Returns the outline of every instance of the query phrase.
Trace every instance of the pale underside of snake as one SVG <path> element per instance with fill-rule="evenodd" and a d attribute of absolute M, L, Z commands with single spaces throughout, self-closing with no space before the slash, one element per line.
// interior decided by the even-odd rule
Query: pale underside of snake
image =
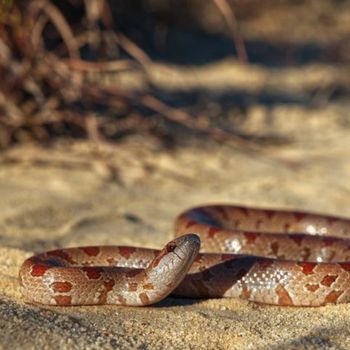
<path fill-rule="evenodd" d="M 102 246 L 59 249 L 32 256 L 23 263 L 19 273 L 19 278 L 22 294 L 27 302 L 55 305 L 93 305 L 97 304 L 148 305 L 158 302 L 170 294 L 189 298 L 238 297 L 260 303 L 296 306 L 317 306 L 333 303 L 350 302 L 350 238 L 350 220 L 302 212 L 258 209 L 226 205 L 195 207 L 183 213 L 176 219 L 175 228 L 176 238 L 165 246 L 162 250 L 128 247 Z"/>

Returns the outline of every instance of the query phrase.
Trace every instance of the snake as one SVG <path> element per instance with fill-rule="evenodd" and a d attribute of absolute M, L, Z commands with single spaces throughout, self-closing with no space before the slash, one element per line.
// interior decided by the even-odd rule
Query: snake
<path fill-rule="evenodd" d="M 319 306 L 330 304 L 346 303 L 350 301 L 350 219 L 308 212 L 255 208 L 224 204 L 193 207 L 183 212 L 175 220 L 175 237 L 160 250 L 127 246 L 91 246 L 57 249 L 33 255 L 24 261 L 19 272 L 20 289 L 25 301 L 29 303 L 60 306 L 113 304 L 117 305 L 142 306 L 154 304 L 170 295 L 185 298 L 221 298 L 226 297 L 239 298 L 258 303 L 282 306 Z"/>

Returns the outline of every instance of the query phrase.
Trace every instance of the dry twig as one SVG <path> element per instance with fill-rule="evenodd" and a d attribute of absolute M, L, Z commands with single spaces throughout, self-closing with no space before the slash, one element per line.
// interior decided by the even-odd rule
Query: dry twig
<path fill-rule="evenodd" d="M 248 57 L 244 41 L 242 37 L 239 32 L 238 27 L 237 21 L 232 7 L 229 5 L 228 0 L 214 0 L 214 2 L 223 16 L 225 20 L 233 39 L 236 49 L 238 58 L 242 63 L 247 64 L 249 60 Z"/>
<path fill-rule="evenodd" d="M 151 60 L 147 54 L 122 33 L 112 32 L 113 22 L 107 1 L 85 0 L 86 11 L 88 18 L 88 29 L 79 24 L 79 31 L 75 30 L 75 25 L 67 21 L 64 13 L 49 0 L 31 0 L 28 6 L 20 1 L 13 5 L 8 15 L 0 26 L 0 32 L 5 34 L 0 39 L 0 73 L 5 77 L 0 85 L 0 113 L 4 114 L 0 121 L 0 147 L 21 139 L 36 138 L 40 140 L 49 138 L 53 135 L 69 133 L 81 135 L 85 134 L 93 143 L 98 144 L 112 137 L 129 131 L 142 132 L 154 130 L 161 119 L 184 126 L 222 141 L 233 141 L 239 146 L 247 147 L 253 142 L 233 133 L 211 126 L 207 117 L 193 116 L 188 112 L 169 106 L 150 93 L 134 94 L 115 88 L 85 84 L 84 74 L 94 72 L 107 72 L 138 67 L 146 73 Z M 97 53 L 101 42 L 112 42 L 127 53 L 134 60 L 108 60 L 91 62 L 80 58 L 80 50 L 82 46 L 93 45 Z M 214 0 L 224 16 L 232 32 L 240 59 L 247 61 L 243 42 L 238 33 L 235 19 L 233 13 L 225 0 Z M 56 48 L 47 49 L 50 38 L 46 33 L 49 22 L 60 36 L 61 42 L 55 37 Z M 140 115 L 138 107 L 142 106 L 155 113 L 152 117 Z M 99 28 L 96 23 L 100 20 L 105 24 L 106 30 Z M 66 50 L 60 51 L 59 46 L 63 44 Z M 63 56 L 68 53 L 68 57 Z"/>

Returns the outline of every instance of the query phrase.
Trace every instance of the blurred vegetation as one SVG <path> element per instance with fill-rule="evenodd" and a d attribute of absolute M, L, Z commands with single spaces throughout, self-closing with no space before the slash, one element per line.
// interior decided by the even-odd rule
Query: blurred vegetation
<path fill-rule="evenodd" d="M 146 53 L 119 31 L 113 15 L 112 3 L 96 0 L 87 0 L 47 1 L 43 0 L 21 1 L 8 1 L 1 1 L 0 34 L 0 142 L 0 148 L 4 148 L 16 143 L 31 140 L 46 142 L 57 136 L 87 137 L 92 140 L 98 142 L 105 139 L 114 140 L 126 134 L 136 132 L 148 132 L 166 138 L 169 125 L 178 124 L 220 138 L 231 137 L 222 130 L 212 128 L 183 111 L 170 107 L 149 93 L 129 93 L 114 87 L 107 87 L 85 83 L 84 74 L 91 71 L 117 71 L 136 66 L 142 71 L 150 59 Z M 134 10 L 132 5 L 124 5 L 125 10 Z M 160 7 L 159 2 L 154 2 L 153 6 Z"/>
<path fill-rule="evenodd" d="M 51 0 L 1 0 L 0 8 L 0 148 L 5 148 L 17 143 L 35 140 L 44 143 L 61 136 L 88 138 L 94 142 L 113 141 L 131 133 L 145 133 L 155 135 L 163 140 L 173 142 L 173 129 L 180 128 L 223 141 L 232 140 L 255 143 L 261 140 L 243 135 L 231 129 L 225 129 L 206 116 L 194 116 L 182 109 L 169 105 L 158 97 L 150 84 L 147 91 L 130 92 L 115 86 L 87 82 L 86 75 L 90 73 L 107 73 L 137 69 L 147 78 L 147 67 L 154 57 L 146 42 L 142 49 L 134 37 L 146 36 L 152 31 L 154 46 L 160 46 L 168 27 L 177 25 L 192 26 L 213 32 L 218 31 L 225 32 L 232 45 L 230 49 L 243 64 L 248 64 L 248 57 L 244 41 L 240 34 L 236 17 L 241 22 L 256 15 L 260 11 L 267 12 L 285 3 L 296 7 L 304 1 L 295 2 L 288 0 L 260 2 L 256 0 L 214 0 L 206 2 L 199 0 L 138 0 L 132 1 L 76 0 L 55 1 Z M 332 3 L 324 0 L 324 10 L 318 11 L 320 2 L 311 1 L 321 21 L 332 21 L 324 14 Z M 139 22 L 146 21 L 151 17 L 154 25 L 143 32 Z M 271 50 L 265 47 L 263 52 L 271 57 Z M 129 35 L 132 31 L 137 32 L 131 40 Z M 130 12 L 129 21 L 124 20 Z M 186 41 L 185 36 L 180 39 Z"/>

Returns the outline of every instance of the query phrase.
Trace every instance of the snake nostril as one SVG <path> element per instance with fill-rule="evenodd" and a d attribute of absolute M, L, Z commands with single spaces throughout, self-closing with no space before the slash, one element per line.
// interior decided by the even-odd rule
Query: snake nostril
<path fill-rule="evenodd" d="M 166 247 L 168 253 L 169 252 L 173 252 L 177 246 L 175 242 L 171 241 L 173 242 L 169 242 Z"/>

